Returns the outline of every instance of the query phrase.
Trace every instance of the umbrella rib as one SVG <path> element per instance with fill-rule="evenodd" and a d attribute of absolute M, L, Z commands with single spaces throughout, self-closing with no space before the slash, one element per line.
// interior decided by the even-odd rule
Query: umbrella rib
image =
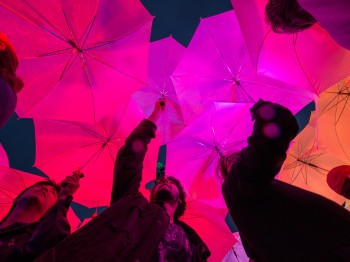
<path fill-rule="evenodd" d="M 349 98 L 349 96 L 347 96 L 345 100 L 346 100 L 343 106 L 340 114 L 337 120 L 336 121 L 336 125 L 337 125 L 339 121 L 343 114 L 348 102 Z"/>
<path fill-rule="evenodd" d="M 138 30 L 146 25 L 151 22 L 151 19 L 147 19 L 145 22 L 129 32 L 122 36 L 114 40 L 110 40 L 93 44 L 91 47 L 84 48 L 84 51 L 88 51 L 92 49 L 95 49 L 103 46 L 108 45 L 123 39 L 133 34 L 134 33 Z"/>
<path fill-rule="evenodd" d="M 58 0 L 56 1 L 60 4 L 61 10 L 62 12 L 67 25 L 72 38 L 73 38 L 73 40 L 77 45 L 77 41 L 75 40 L 77 40 L 72 28 L 71 24 L 70 24 L 68 19 L 67 16 L 67 15 L 64 9 L 61 1 L 63 0 Z"/>
<path fill-rule="evenodd" d="M 145 85 L 148 84 L 140 80 L 133 76 L 121 71 L 118 69 L 117 69 L 110 65 L 104 62 L 98 58 L 90 54 L 86 53 L 84 54 L 90 57 L 96 61 L 99 62 L 104 65 L 119 73 L 132 79 L 136 81 Z"/>
<path fill-rule="evenodd" d="M 31 5 L 29 4 L 27 0 L 24 0 L 24 1 L 30 8 L 33 11 L 46 22 L 54 29 L 63 36 L 65 36 L 64 33 L 63 33 L 57 28 L 43 15 Z M 64 37 L 63 38 L 64 40 Z"/>
<path fill-rule="evenodd" d="M 85 59 L 82 52 L 79 56 L 81 63 L 82 67 L 86 78 L 89 84 L 91 96 L 92 101 L 93 115 L 94 119 L 94 123 L 96 123 L 96 116 L 95 99 L 93 90 L 92 85 L 91 78 L 90 78 Z"/>
<path fill-rule="evenodd" d="M 90 36 L 91 30 L 96 20 L 97 12 L 98 12 L 98 8 L 96 8 L 96 12 L 91 22 L 88 26 L 87 28 L 87 32 L 85 37 L 81 46 L 84 47 L 85 44 L 89 36 Z M 85 35 L 85 31 L 83 35 L 82 34 L 82 39 L 84 35 Z M 79 40 L 80 42 L 81 40 L 81 39 Z M 99 3 L 98 4 L 99 6 Z"/>
<path fill-rule="evenodd" d="M 43 57 L 53 55 L 59 54 L 61 53 L 69 50 L 73 48 L 71 47 L 66 48 L 62 49 L 49 52 L 38 55 L 38 57 Z M 32 57 L 35 58 L 37 57 Z"/>
<path fill-rule="evenodd" d="M 349 160 L 350 160 L 349 156 L 342 144 L 339 136 L 337 131 L 337 127 L 335 125 L 335 133 L 339 144 L 342 150 L 348 159 Z"/>
<path fill-rule="evenodd" d="M 86 162 L 79 168 L 84 169 L 82 168 L 86 167 L 87 163 L 88 165 L 90 161 L 97 156 L 98 159 L 98 157 L 102 152 L 104 148 L 101 146 Z"/>
<path fill-rule="evenodd" d="M 243 50 L 240 58 L 239 67 L 237 74 L 237 77 L 238 79 L 241 73 L 243 61 L 243 59 L 247 50 L 247 47 L 245 46 L 244 50 Z"/>
<path fill-rule="evenodd" d="M 301 61 L 296 48 L 296 44 L 298 33 L 294 34 L 293 35 L 293 46 L 294 50 L 298 63 L 308 82 L 310 84 L 314 91 L 316 95 L 320 95 L 319 94 L 315 87 L 312 83 L 303 66 L 302 65 Z"/>
<path fill-rule="evenodd" d="M 262 50 L 262 48 L 266 40 L 266 39 L 271 32 L 272 31 L 272 27 L 270 27 L 269 30 L 268 30 L 263 38 L 263 39 L 259 47 L 257 59 L 255 66 L 256 68 L 255 67 L 255 72 L 258 72 L 258 68 L 260 55 Z"/>
<path fill-rule="evenodd" d="M 77 58 L 77 55 L 75 55 L 74 49 L 73 52 L 72 52 L 70 57 L 67 62 L 60 76 L 59 80 L 61 81 L 72 66 Z M 73 58 L 73 62 L 72 60 Z"/>
<path fill-rule="evenodd" d="M 20 17 L 31 24 L 32 24 L 36 26 L 53 36 L 60 40 L 61 40 L 66 43 L 67 43 L 66 39 L 63 37 L 55 33 L 40 25 L 33 21 L 16 10 L 3 3 L 0 2 L 0 6 L 1 5 L 5 8 L 19 17 Z M 59 30 L 58 32 L 60 33 Z"/>
<path fill-rule="evenodd" d="M 217 46 L 205 24 L 204 22 L 203 25 L 207 34 L 209 37 L 209 38 L 213 44 L 222 61 L 227 68 L 233 78 L 233 74 L 231 69 L 226 62 L 223 57 Z"/>
<path fill-rule="evenodd" d="M 6 196 L 11 199 L 13 199 L 7 192 L 6 194 L 6 190 L 8 192 L 10 192 L 14 194 L 16 193 L 9 190 L 3 189 L 5 188 L 0 187 L 0 192 L 2 193 Z"/>
<path fill-rule="evenodd" d="M 336 96 L 335 96 L 327 103 L 325 107 L 320 114 L 326 113 L 325 112 L 330 110 L 335 107 L 341 102 L 339 102 L 339 98 L 337 94 Z M 335 104 L 336 105 L 332 105 L 331 107 L 329 107 L 337 98 L 338 100 Z"/>

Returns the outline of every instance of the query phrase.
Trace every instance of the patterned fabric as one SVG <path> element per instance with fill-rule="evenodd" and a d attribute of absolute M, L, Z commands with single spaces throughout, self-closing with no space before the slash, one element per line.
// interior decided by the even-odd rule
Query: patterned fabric
<path fill-rule="evenodd" d="M 191 262 L 191 251 L 189 242 L 185 232 L 181 227 L 175 224 L 170 224 L 164 235 L 159 245 L 157 262 L 174 262 L 178 261 L 185 262 Z"/>

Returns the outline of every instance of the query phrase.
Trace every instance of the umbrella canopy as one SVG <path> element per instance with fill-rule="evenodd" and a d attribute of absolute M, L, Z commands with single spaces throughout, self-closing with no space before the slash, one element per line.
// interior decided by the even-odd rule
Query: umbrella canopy
<path fill-rule="evenodd" d="M 298 111 L 313 99 L 309 92 L 299 90 L 294 86 L 286 84 L 269 77 L 261 77 L 256 76 L 255 69 L 248 54 L 246 45 L 234 12 L 230 11 L 213 17 L 202 19 L 198 28 L 191 42 L 178 65 L 172 77 L 179 99 L 183 112 L 186 121 L 193 112 L 202 110 L 205 103 L 209 101 L 230 102 L 257 102 L 260 98 L 279 103 L 289 108 L 294 112 Z"/>
<path fill-rule="evenodd" d="M 318 131 L 319 143 L 323 146 L 328 148 L 331 153 L 336 155 L 345 161 L 350 162 L 350 151 L 349 128 L 350 104 L 349 105 L 350 93 L 350 77 L 347 77 L 334 85 L 321 94 L 317 104 L 319 113 L 318 122 Z"/>
<path fill-rule="evenodd" d="M 103 206 L 109 205 L 112 183 L 114 162 L 117 152 L 133 129 L 140 123 L 144 116 L 132 99 L 125 111 L 118 111 L 108 115 L 101 120 L 97 125 L 91 125 L 84 123 L 68 121 L 48 120 L 44 120 L 34 119 L 36 138 L 36 157 L 35 166 L 39 168 L 50 177 L 60 181 L 77 168 L 81 168 L 85 176 L 80 182 L 80 188 L 75 194 L 75 198 L 76 202 L 87 201 L 99 202 Z M 144 164 L 143 177 L 141 187 L 141 191 L 147 196 L 149 193 L 143 185 L 155 177 L 157 156 L 159 145 L 156 140 L 149 145 Z"/>
<path fill-rule="evenodd" d="M 245 39 L 255 68 L 258 74 L 268 76 L 302 88 L 316 95 L 318 95 L 326 89 L 349 74 L 350 66 L 350 51 L 340 47 L 324 29 L 318 23 L 305 31 L 294 34 L 280 34 L 274 33 L 266 22 L 265 17 L 265 7 L 268 0 L 249 0 L 245 1 L 231 0 L 243 33 Z"/>
<path fill-rule="evenodd" d="M 231 232 L 225 222 L 225 217 L 227 213 L 227 208 L 214 208 L 203 203 L 195 201 L 189 201 L 187 204 L 187 208 L 185 213 L 181 220 L 192 227 L 200 236 L 207 245 L 211 252 L 211 256 L 209 257 L 209 261 L 221 261 L 227 252 L 237 241 Z"/>
<path fill-rule="evenodd" d="M 20 193 L 25 189 L 35 183 L 43 180 L 46 178 L 35 175 L 24 172 L 14 169 L 9 168 L 4 166 L 0 166 L 0 220 L 5 216 L 10 209 L 13 203 L 13 201 L 17 196 Z"/>
<path fill-rule="evenodd" d="M 164 144 L 183 128 L 184 124 L 182 113 L 176 92 L 170 77 L 186 48 L 184 47 L 171 37 L 167 38 L 153 42 L 150 45 L 148 71 L 148 84 L 133 95 L 133 97 L 137 102 L 137 103 L 146 115 L 150 115 L 154 108 L 155 102 L 160 98 L 166 98 L 166 106 L 157 124 L 163 139 Z"/>
<path fill-rule="evenodd" d="M 315 113 L 312 113 L 310 123 L 293 141 L 286 160 L 278 178 L 283 181 L 321 195 L 334 201 L 341 205 L 346 200 L 341 196 L 335 193 L 328 185 L 326 179 L 328 172 L 333 168 L 340 165 L 347 164 L 325 148 L 317 145 L 315 126 Z"/>
<path fill-rule="evenodd" d="M 233 103 L 215 102 L 210 105 L 203 113 L 198 116 L 171 141 L 167 145 L 166 174 L 177 177 L 181 182 L 188 195 L 190 200 L 196 200 L 215 207 L 222 208 L 226 207 L 221 191 L 222 180 L 217 171 L 219 159 L 222 155 L 227 156 L 240 150 L 246 145 L 246 139 L 252 131 L 252 124 L 249 109 L 252 105 L 247 103 Z"/>
<path fill-rule="evenodd" d="M 18 73 L 23 79 L 26 86 L 19 95 L 17 111 L 21 117 L 41 117 L 53 119 L 61 119 L 74 121 L 93 122 L 97 121 L 107 113 L 112 107 L 121 106 L 127 102 L 130 95 L 144 85 L 147 80 L 147 60 L 152 17 L 138 0 L 123 1 L 119 0 L 58 1 L 54 0 L 15 0 L 5 0 L 0 2 L 0 29 L 6 34 L 17 50 L 20 58 L 20 66 Z"/>

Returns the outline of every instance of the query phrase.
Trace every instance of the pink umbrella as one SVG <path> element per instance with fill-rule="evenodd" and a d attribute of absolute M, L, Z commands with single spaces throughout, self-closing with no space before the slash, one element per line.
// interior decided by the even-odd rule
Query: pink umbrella
<path fill-rule="evenodd" d="M 340 47 L 320 25 L 316 24 L 310 28 L 302 32 L 294 34 L 278 34 L 273 32 L 265 20 L 265 7 L 268 0 L 249 0 L 243 1 L 235 0 L 231 0 L 243 33 L 250 54 L 255 68 L 258 74 L 267 76 L 301 87 L 318 96 L 324 90 L 349 74 L 350 70 L 350 51 Z"/>
<path fill-rule="evenodd" d="M 76 121 L 91 122 L 97 121 L 114 107 L 127 103 L 129 96 L 145 84 L 147 77 L 147 59 L 152 18 L 143 6 L 138 0 L 123 1 L 119 0 L 58 1 L 54 0 L 5 0 L 0 2 L 0 28 L 9 38 L 18 51 L 20 59 L 20 67 L 18 73 L 27 85 L 19 95 L 17 111 L 21 117 L 38 117 Z"/>
<path fill-rule="evenodd" d="M 166 171 L 167 175 L 174 176 L 180 180 L 184 187 L 190 200 L 195 200 L 219 208 L 225 208 L 226 206 L 222 197 L 221 188 L 222 180 L 217 172 L 218 162 L 222 155 L 226 156 L 238 151 L 246 145 L 246 139 L 252 130 L 252 124 L 249 109 L 252 105 L 248 103 L 229 103 L 217 102 L 209 105 L 203 113 L 198 116 L 171 141 L 167 145 L 167 154 Z"/>
<path fill-rule="evenodd" d="M 150 44 L 148 72 L 148 85 L 132 95 L 142 110 L 146 115 L 150 115 L 154 107 L 155 101 L 161 98 L 166 97 L 166 104 L 167 104 L 161 117 L 157 124 L 163 138 L 164 144 L 183 128 L 184 124 L 182 113 L 174 86 L 170 78 L 177 64 L 185 50 L 185 47 L 184 47 L 171 37 L 169 37 Z"/>
<path fill-rule="evenodd" d="M 103 206 L 109 205 L 113 174 L 113 168 L 116 155 L 119 148 L 123 145 L 126 138 L 144 117 L 144 116 L 132 99 L 126 110 L 122 112 L 118 111 L 105 117 L 96 125 L 70 121 L 46 120 L 34 120 L 36 136 L 36 157 L 35 166 L 39 168 L 43 171 L 50 177 L 60 181 L 66 176 L 71 174 L 74 169 L 81 168 L 85 176 L 81 181 L 81 185 L 75 196 L 76 202 L 87 201 L 99 202 Z M 149 181 L 154 178 L 156 171 L 156 164 L 159 143 L 153 140 L 148 148 L 148 152 L 146 156 L 143 173 L 144 175 L 141 186 L 141 190 L 146 196 L 150 193 L 145 189 L 145 184 Z"/>
<path fill-rule="evenodd" d="M 207 245 L 211 252 L 211 256 L 209 257 L 209 261 L 221 261 L 227 252 L 237 241 L 231 232 L 229 228 L 225 222 L 225 217 L 227 213 L 227 208 L 216 208 L 212 207 L 200 202 L 196 201 L 191 201 L 187 203 L 187 208 L 185 213 L 181 220 L 191 226 L 200 236 Z"/>
<path fill-rule="evenodd" d="M 16 198 L 18 194 L 28 187 L 37 182 L 44 180 L 46 178 L 35 175 L 24 172 L 14 169 L 9 168 L 4 166 L 0 166 L 0 220 L 5 216 L 11 207 L 14 199 Z"/>
<path fill-rule="evenodd" d="M 178 65 L 172 77 L 186 121 L 193 112 L 200 111 L 205 103 L 209 101 L 232 102 L 254 102 L 260 99 L 268 100 L 279 103 L 289 108 L 294 112 L 298 111 L 312 100 L 312 96 L 307 92 L 268 77 L 257 77 L 254 66 L 252 64 L 238 23 L 234 11 L 230 11 L 219 15 L 202 19 L 191 42 Z"/>

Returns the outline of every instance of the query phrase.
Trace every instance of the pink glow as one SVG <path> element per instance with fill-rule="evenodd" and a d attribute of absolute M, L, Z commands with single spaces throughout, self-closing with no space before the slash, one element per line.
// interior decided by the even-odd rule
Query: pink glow
<path fill-rule="evenodd" d="M 35 120 L 36 142 L 37 149 L 35 166 L 44 171 L 47 175 L 60 181 L 79 167 L 82 167 L 82 172 L 86 175 L 81 181 L 81 185 L 75 196 L 76 202 L 85 201 L 99 201 L 100 205 L 109 205 L 112 184 L 114 160 L 117 152 L 124 143 L 125 139 L 130 133 L 140 122 L 144 118 L 143 114 L 135 103 L 131 100 L 126 111 L 117 111 L 106 116 L 95 126 L 85 123 L 65 121 L 45 120 Z M 154 140 L 148 148 L 148 152 L 145 161 L 143 174 L 144 174 L 140 190 L 146 197 L 150 194 L 145 188 L 145 184 L 154 178 L 159 145 L 159 141 Z M 104 143 L 108 143 L 104 148 Z"/>
<path fill-rule="evenodd" d="M 254 65 L 259 74 L 271 77 L 287 83 L 304 89 L 318 95 L 327 88 L 343 78 L 350 73 L 350 51 L 340 47 L 324 29 L 320 25 L 316 24 L 309 29 L 296 34 L 274 34 L 265 21 L 264 9 L 267 2 L 266 0 L 249 0 L 245 1 L 231 0 L 233 5 L 251 56 Z"/>
<path fill-rule="evenodd" d="M 178 99 L 177 94 L 170 77 L 178 63 L 184 52 L 185 48 L 171 37 L 169 37 L 150 44 L 148 71 L 148 82 L 146 86 L 142 88 L 132 96 L 145 114 L 148 116 L 153 111 L 155 102 L 162 97 L 166 97 L 166 106 L 160 120 L 157 123 L 158 129 L 162 137 L 162 143 L 165 143 L 174 137 L 184 126 L 184 122 L 182 113 Z"/>
<path fill-rule="evenodd" d="M 1 17 L 0 26 L 18 51 L 20 62 L 18 73 L 23 79 L 25 83 L 25 87 L 19 95 L 17 111 L 21 117 L 30 117 L 89 122 L 93 123 L 99 120 L 114 107 L 123 107 L 130 96 L 147 82 L 147 61 L 152 18 L 139 1 L 133 0 L 127 2 L 123 1 L 92 0 L 84 1 L 66 1 L 62 3 L 57 1 L 30 0 L 25 2 L 4 0 L 0 4 L 0 13 Z"/>
<path fill-rule="evenodd" d="M 279 103 L 289 108 L 294 112 L 298 111 L 313 99 L 311 93 L 269 76 L 257 76 L 255 68 L 251 61 L 241 30 L 233 10 L 225 13 L 208 18 L 202 19 L 198 28 L 188 47 L 178 65 L 172 77 L 173 82 L 176 89 L 184 117 L 186 122 L 193 113 L 200 112 L 206 103 L 211 101 L 251 103 L 257 101 L 261 98 L 267 100 Z"/>
<path fill-rule="evenodd" d="M 217 171 L 218 163 L 221 154 L 226 156 L 238 151 L 246 145 L 246 139 L 252 131 L 252 124 L 249 109 L 252 105 L 247 103 L 221 103 L 217 102 L 209 105 L 202 114 L 192 119 L 191 124 L 182 130 L 173 140 L 167 144 L 167 156 L 166 171 L 167 175 L 174 176 L 179 178 L 188 194 L 189 200 L 195 200 L 217 208 L 226 208 L 221 191 L 221 185 L 223 181 Z"/>

